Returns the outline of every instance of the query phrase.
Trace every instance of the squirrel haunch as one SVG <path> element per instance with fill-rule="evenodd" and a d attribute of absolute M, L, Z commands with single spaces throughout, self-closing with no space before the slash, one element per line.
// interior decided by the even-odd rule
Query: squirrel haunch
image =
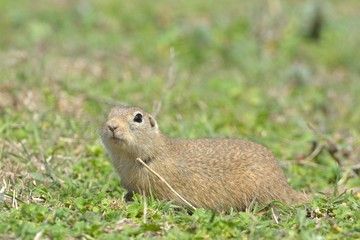
<path fill-rule="evenodd" d="M 151 168 L 161 176 L 184 198 L 194 206 L 212 209 L 228 209 L 232 207 L 242 211 L 254 201 L 264 204 L 277 200 L 287 203 L 302 202 L 307 201 L 307 196 L 292 189 L 288 184 L 282 170 L 271 151 L 259 144 L 249 141 L 237 139 L 201 139 L 189 140 L 171 139 L 162 134 L 156 121 L 151 115 L 140 108 L 124 106 L 116 106 L 110 112 L 108 118 L 101 131 L 102 141 L 112 160 L 114 166 L 121 179 L 122 186 L 130 193 L 135 192 L 154 196 L 162 200 L 172 200 L 179 204 L 184 204 L 182 200 L 178 197 L 161 181 L 135 159 L 140 158 Z"/>

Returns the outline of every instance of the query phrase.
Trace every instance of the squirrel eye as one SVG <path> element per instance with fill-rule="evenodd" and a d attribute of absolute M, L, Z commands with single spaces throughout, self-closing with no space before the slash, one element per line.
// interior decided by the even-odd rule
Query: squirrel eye
<path fill-rule="evenodd" d="M 143 118 L 142 114 L 138 113 L 139 114 L 136 114 L 133 120 L 138 123 L 141 123 L 142 121 L 142 116 Z"/>

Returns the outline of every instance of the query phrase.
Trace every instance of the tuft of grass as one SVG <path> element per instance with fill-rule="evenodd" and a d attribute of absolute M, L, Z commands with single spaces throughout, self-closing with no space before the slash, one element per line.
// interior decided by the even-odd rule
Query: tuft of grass
<path fill-rule="evenodd" d="M 117 239 L 121 238 L 210 239 L 240 238 L 247 239 L 360 239 L 360 196 L 359 191 L 360 121 L 359 98 L 360 84 L 358 77 L 360 72 L 358 44 L 360 36 L 358 1 L 328 2 L 309 1 L 305 3 L 273 1 L 248 3 L 230 0 L 215 5 L 206 1 L 188 2 L 160 1 L 149 3 L 137 0 L 131 2 L 108 0 L 36 2 L 0 0 L 2 11 L 0 18 L 0 149 L 0 238 L 9 239 Z M 315 197 L 308 205 L 288 206 L 276 201 L 264 207 L 256 205 L 244 212 L 219 213 L 199 208 L 192 213 L 172 203 L 136 195 L 133 202 L 124 202 L 125 193 L 100 143 L 98 132 L 111 106 L 120 103 L 139 106 L 151 111 L 159 111 L 157 119 L 163 132 L 172 137 L 190 138 L 209 137 L 236 137 L 254 140 L 272 149 L 283 167 L 290 183 L 295 189 L 307 191 Z M 319 37 L 314 40 L 303 32 L 315 25 L 309 9 L 321 8 L 322 20 Z"/>

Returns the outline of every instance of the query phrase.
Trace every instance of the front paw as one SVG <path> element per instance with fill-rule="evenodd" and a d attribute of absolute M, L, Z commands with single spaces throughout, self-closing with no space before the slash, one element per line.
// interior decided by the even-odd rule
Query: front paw
<path fill-rule="evenodd" d="M 124 198 L 126 202 L 133 201 L 133 192 L 127 192 L 124 197 Z"/>

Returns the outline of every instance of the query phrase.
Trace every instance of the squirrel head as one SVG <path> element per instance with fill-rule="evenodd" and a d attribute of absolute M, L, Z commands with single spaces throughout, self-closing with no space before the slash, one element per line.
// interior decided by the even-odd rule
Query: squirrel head
<path fill-rule="evenodd" d="M 121 151 L 139 157 L 147 157 L 153 152 L 153 148 L 155 147 L 158 140 L 158 136 L 161 134 L 157 123 L 152 115 L 137 107 L 121 106 L 117 106 L 112 108 L 108 116 L 108 118 L 101 130 L 101 139 L 106 148 L 111 151 Z"/>

